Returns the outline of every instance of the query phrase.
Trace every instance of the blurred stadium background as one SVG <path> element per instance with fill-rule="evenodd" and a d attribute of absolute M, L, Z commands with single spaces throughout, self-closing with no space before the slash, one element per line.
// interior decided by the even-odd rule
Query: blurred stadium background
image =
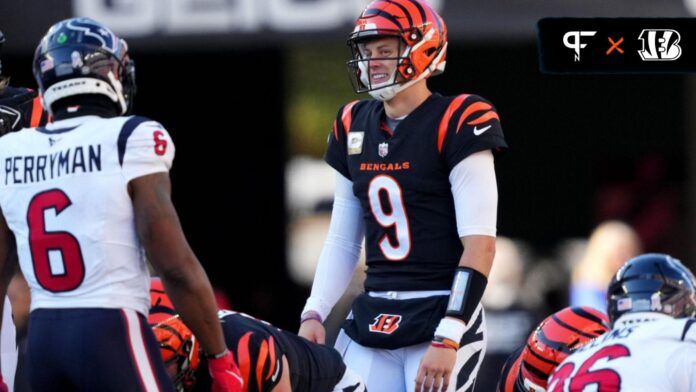
<path fill-rule="evenodd" d="M 349 85 L 345 63 L 349 53 L 344 39 L 367 0 L 7 0 L 0 2 L 0 27 L 8 39 L 2 55 L 3 73 L 12 76 L 12 85 L 35 87 L 30 68 L 34 47 L 49 25 L 58 20 L 76 15 L 94 17 L 127 39 L 137 66 L 136 113 L 158 120 L 170 130 L 177 147 L 173 176 L 174 199 L 190 242 L 220 292 L 226 295 L 235 309 L 247 312 L 296 332 L 299 314 L 308 291 L 330 216 L 334 174 L 321 160 L 328 131 L 339 104 L 358 98 Z M 499 240 L 496 268 L 486 300 L 489 308 L 489 362 L 483 371 L 495 375 L 500 357 L 520 343 L 535 322 L 568 303 L 571 280 L 580 289 L 611 276 L 612 260 L 642 250 L 668 252 L 696 267 L 696 158 L 696 81 L 689 75 L 624 75 L 564 76 L 539 74 L 535 39 L 537 19 L 547 16 L 602 16 L 687 17 L 695 6 L 688 0 L 568 0 L 564 1 L 504 0 L 430 0 L 448 24 L 450 39 L 447 72 L 431 81 L 431 88 L 444 94 L 477 93 L 496 103 L 511 150 L 497 162 L 500 199 L 499 234 L 510 239 Z M 587 246 L 587 238 L 596 226 L 611 219 L 627 223 L 606 225 Z M 334 314 L 330 322 L 335 331 L 343 314 Z M 360 270 L 351 292 L 360 290 Z M 490 390 L 485 382 L 476 389 Z"/>

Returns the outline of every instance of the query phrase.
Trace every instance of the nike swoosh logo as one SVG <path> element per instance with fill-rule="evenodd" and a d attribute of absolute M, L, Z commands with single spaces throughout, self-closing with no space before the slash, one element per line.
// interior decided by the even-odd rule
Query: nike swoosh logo
<path fill-rule="evenodd" d="M 482 134 L 492 127 L 492 125 L 489 125 L 485 127 L 480 129 L 476 129 L 478 128 L 475 126 L 473 131 L 474 135 L 478 136 Z"/>
<path fill-rule="evenodd" d="M 276 370 L 274 374 L 272 375 L 271 380 L 273 382 L 275 382 L 277 377 L 278 376 L 280 371 L 281 365 L 280 361 L 277 361 L 276 366 Z"/>

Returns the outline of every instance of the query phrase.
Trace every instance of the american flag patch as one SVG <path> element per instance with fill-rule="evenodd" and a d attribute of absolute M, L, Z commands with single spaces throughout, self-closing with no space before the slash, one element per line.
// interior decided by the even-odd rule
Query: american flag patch
<path fill-rule="evenodd" d="M 623 311 L 632 309 L 632 302 L 631 298 L 622 298 L 617 301 L 617 310 L 619 311 Z"/>

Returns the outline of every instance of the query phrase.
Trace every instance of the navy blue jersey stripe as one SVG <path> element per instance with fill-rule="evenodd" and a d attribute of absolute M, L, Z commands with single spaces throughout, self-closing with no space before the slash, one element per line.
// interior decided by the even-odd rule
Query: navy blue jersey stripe
<path fill-rule="evenodd" d="M 691 326 L 695 323 L 696 323 L 696 319 L 692 318 L 691 318 L 687 320 L 684 327 L 681 338 L 681 341 L 684 341 L 687 334 Z"/>
<path fill-rule="evenodd" d="M 144 122 L 152 120 L 145 117 L 139 116 L 133 116 L 124 123 L 120 132 L 117 143 L 118 149 L 119 163 L 122 167 L 128 139 L 137 127 Z"/>
<path fill-rule="evenodd" d="M 53 129 L 55 130 L 49 130 L 44 127 L 40 127 L 36 128 L 36 131 L 46 134 L 59 134 L 63 133 L 68 132 L 78 127 L 76 126 L 72 127 L 64 128 Z"/>

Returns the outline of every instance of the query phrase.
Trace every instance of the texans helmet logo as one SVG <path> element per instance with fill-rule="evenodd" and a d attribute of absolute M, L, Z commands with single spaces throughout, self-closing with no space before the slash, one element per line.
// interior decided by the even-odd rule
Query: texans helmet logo
<path fill-rule="evenodd" d="M 88 18 L 73 18 L 68 21 L 66 25 L 66 29 L 77 31 L 83 33 L 83 42 L 89 42 L 108 50 L 112 53 L 116 53 L 119 47 L 119 39 L 115 36 L 113 32 Z"/>

